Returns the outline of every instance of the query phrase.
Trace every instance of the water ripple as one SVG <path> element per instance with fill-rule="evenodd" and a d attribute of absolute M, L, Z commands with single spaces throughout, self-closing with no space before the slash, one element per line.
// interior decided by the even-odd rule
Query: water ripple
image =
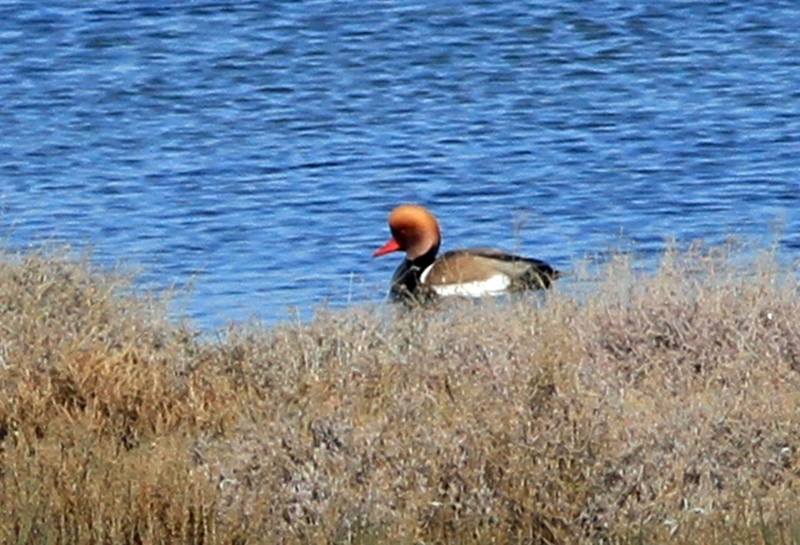
<path fill-rule="evenodd" d="M 0 224 L 9 248 L 52 242 L 92 247 L 97 261 L 142 266 L 145 287 L 194 285 L 188 312 L 206 328 L 255 315 L 272 324 L 296 306 L 304 317 L 320 302 L 341 305 L 380 300 L 396 260 L 369 258 L 386 237 L 385 216 L 396 203 L 415 201 L 434 207 L 445 229 L 445 245 L 495 245 L 542 257 L 565 269 L 581 257 L 603 255 L 620 248 L 638 253 L 646 267 L 670 239 L 722 243 L 732 234 L 765 246 L 776 242 L 788 261 L 796 259 L 800 226 L 797 179 L 800 124 L 800 41 L 794 22 L 800 19 L 800 4 L 788 1 L 552 4 L 543 2 L 394 3 L 377 0 L 356 4 L 322 0 L 301 4 L 250 1 L 172 6 L 111 1 L 79 6 L 52 0 L 0 5 L 0 124 Z"/>

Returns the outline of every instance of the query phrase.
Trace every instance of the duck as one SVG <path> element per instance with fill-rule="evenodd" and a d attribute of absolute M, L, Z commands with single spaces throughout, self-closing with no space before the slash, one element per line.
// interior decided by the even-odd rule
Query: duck
<path fill-rule="evenodd" d="M 452 297 L 479 298 L 529 290 L 547 290 L 563 273 L 541 260 L 513 254 L 495 248 L 476 248 L 451 250 L 437 257 L 442 239 L 439 223 L 435 216 L 423 206 L 412 204 L 405 204 L 397 207 L 390 213 L 388 221 L 391 234 L 389 241 L 373 253 L 373 258 L 399 251 L 405 252 L 406 257 L 393 274 L 389 295 L 392 300 L 417 303 L 427 303 L 442 297 Z"/>

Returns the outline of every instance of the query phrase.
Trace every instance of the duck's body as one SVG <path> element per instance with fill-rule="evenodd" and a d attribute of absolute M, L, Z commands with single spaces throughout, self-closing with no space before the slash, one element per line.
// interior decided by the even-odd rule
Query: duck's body
<path fill-rule="evenodd" d="M 452 296 L 473 297 L 494 296 L 517 291 L 547 288 L 562 274 L 543 261 L 512 254 L 497 249 L 481 248 L 456 250 L 447 252 L 437 258 L 441 237 L 439 226 L 434 216 L 422 206 L 404 205 L 395 209 L 390 216 L 389 221 L 392 237 L 388 243 L 373 254 L 377 256 L 396 251 L 405 251 L 407 257 L 394 273 L 390 294 L 396 300 L 426 301 L 437 296 Z"/>

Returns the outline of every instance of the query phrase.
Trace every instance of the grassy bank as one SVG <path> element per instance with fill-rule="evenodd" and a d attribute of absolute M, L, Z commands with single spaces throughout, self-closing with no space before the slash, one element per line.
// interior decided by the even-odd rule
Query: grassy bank
<path fill-rule="evenodd" d="M 542 304 L 528 300 L 391 316 L 384 308 L 322 314 L 310 324 L 283 325 L 268 331 L 252 325 L 233 328 L 217 341 L 200 340 L 192 331 L 167 320 L 163 302 L 131 296 L 120 278 L 91 272 L 85 264 L 38 254 L 0 260 L 0 531 L 2 543 L 713 543 L 800 543 L 800 298 L 794 278 L 765 261 L 733 269 L 722 255 L 670 254 L 656 275 L 637 277 L 622 262 L 609 266 L 605 281 L 581 304 L 556 291 Z"/>

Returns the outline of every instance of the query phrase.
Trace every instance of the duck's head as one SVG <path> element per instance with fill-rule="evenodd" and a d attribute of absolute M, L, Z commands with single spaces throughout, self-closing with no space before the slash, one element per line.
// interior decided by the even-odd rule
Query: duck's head
<path fill-rule="evenodd" d="M 404 251 L 408 259 L 412 261 L 431 252 L 435 254 L 438 250 L 441 240 L 441 235 L 438 222 L 431 212 L 419 205 L 401 205 L 394 209 L 389 217 L 389 225 L 392 237 L 386 244 L 373 253 L 374 257 L 397 251 Z"/>

